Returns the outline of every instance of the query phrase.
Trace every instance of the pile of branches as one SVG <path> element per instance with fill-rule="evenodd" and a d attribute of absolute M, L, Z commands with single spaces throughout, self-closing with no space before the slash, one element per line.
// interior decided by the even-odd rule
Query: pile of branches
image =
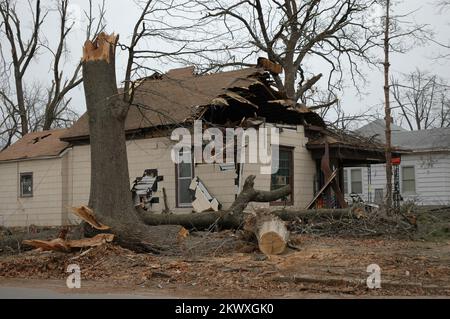
<path fill-rule="evenodd" d="M 292 233 L 301 234 L 310 234 L 328 236 L 357 237 L 369 237 L 386 236 L 402 238 L 412 238 L 417 230 L 417 226 L 414 217 L 402 214 L 396 214 L 388 215 L 383 209 L 368 212 L 361 210 L 361 213 L 351 214 L 344 214 L 340 216 L 326 215 L 312 215 L 302 219 L 298 218 L 290 223 L 289 228 Z"/>

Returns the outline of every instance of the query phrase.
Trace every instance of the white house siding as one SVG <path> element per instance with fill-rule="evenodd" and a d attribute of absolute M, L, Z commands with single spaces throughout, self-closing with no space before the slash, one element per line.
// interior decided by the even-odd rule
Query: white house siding
<path fill-rule="evenodd" d="M 0 163 L 0 174 L 2 182 L 0 186 L 0 224 L 7 226 L 50 225 L 73 224 L 79 221 L 70 211 L 70 207 L 87 204 L 89 199 L 90 179 L 90 145 L 76 145 L 66 151 L 62 157 L 58 158 Z M 152 205 L 152 210 L 159 213 L 163 208 L 163 198 L 162 187 L 166 190 L 169 208 L 176 213 L 190 212 L 192 208 L 176 208 L 175 164 L 171 161 L 171 150 L 174 143 L 167 138 L 152 138 L 127 141 L 127 147 L 130 177 L 130 187 L 135 178 L 142 176 L 145 169 L 158 169 L 158 174 L 163 176 L 163 181 L 158 183 L 158 190 L 156 194 L 160 199 L 160 203 Z M 315 163 L 305 145 L 307 141 L 302 126 L 283 129 L 280 135 L 280 146 L 294 147 L 294 206 L 304 207 L 313 196 L 313 185 L 315 170 Z M 219 164 L 196 164 L 194 168 L 194 174 L 202 180 L 211 194 L 226 208 L 234 201 L 236 193 L 235 179 L 236 175 L 234 171 L 221 171 Z M 270 190 L 271 174 L 260 174 L 260 164 L 244 164 L 242 183 L 249 174 L 256 174 L 255 188 L 263 190 Z M 33 172 L 33 197 L 23 199 L 19 195 L 19 175 L 24 172 Z"/>
<path fill-rule="evenodd" d="M 159 197 L 160 203 L 152 204 L 152 210 L 159 212 L 164 208 L 162 189 L 165 188 L 167 196 L 169 208 L 175 212 L 190 212 L 191 208 L 177 208 L 176 201 L 175 166 L 171 159 L 171 148 L 175 143 L 167 138 L 155 138 L 147 139 L 131 140 L 127 141 L 127 150 L 129 166 L 130 182 L 130 188 L 136 177 L 141 177 L 145 169 L 157 169 L 160 176 L 163 176 L 163 181 L 158 182 L 158 190 L 154 196 Z M 83 145 L 81 146 L 74 146 L 72 154 L 73 159 L 71 162 L 73 174 L 72 181 L 72 206 L 86 205 L 89 199 L 90 179 L 90 145 Z M 233 201 L 234 197 L 234 172 L 220 172 L 219 165 L 209 164 L 207 165 L 199 164 L 194 167 L 194 174 L 200 177 L 205 182 L 206 186 L 212 195 L 216 197 L 225 206 Z"/>
<path fill-rule="evenodd" d="M 280 146 L 289 147 L 293 147 L 293 159 L 294 163 L 293 167 L 294 187 L 294 206 L 299 207 L 304 207 L 313 198 L 314 192 L 314 176 L 316 172 L 316 166 L 315 162 L 312 158 L 310 153 L 306 148 L 307 139 L 304 134 L 304 126 L 297 126 L 297 129 L 283 127 L 280 133 Z M 260 174 L 260 164 L 244 164 L 243 173 L 243 179 L 250 175 L 256 175 L 255 184 L 255 189 L 270 191 L 271 179 L 271 174 Z M 249 207 L 268 207 L 270 203 L 250 203 Z"/>
<path fill-rule="evenodd" d="M 3 163 L 0 164 L 0 174 L 2 182 L 0 185 L 0 224 L 6 226 L 27 226 L 31 225 L 46 226 L 62 225 L 62 162 L 60 158 L 31 160 Z M 33 172 L 33 197 L 20 197 L 19 180 L 20 173 Z"/>
<path fill-rule="evenodd" d="M 402 156 L 400 168 L 400 190 L 405 201 L 412 201 L 422 205 L 445 205 L 450 203 L 450 152 L 429 152 L 427 153 L 416 153 Z M 382 188 L 385 195 L 385 164 L 371 165 L 371 172 L 372 182 L 370 186 L 370 191 L 373 202 L 376 188 Z M 402 166 L 414 166 L 415 170 L 415 175 L 416 193 L 402 193 Z M 362 197 L 366 200 L 368 200 L 367 168 L 363 167 L 363 192 Z M 350 186 L 350 175 L 349 170 L 352 168 L 346 168 L 349 174 L 348 182 Z"/>
<path fill-rule="evenodd" d="M 130 177 L 130 186 L 136 177 L 141 177 L 145 169 L 158 169 L 158 174 L 163 176 L 163 181 L 158 183 L 158 190 L 156 194 L 160 199 L 160 204 L 152 204 L 152 210 L 159 213 L 163 208 L 163 197 L 162 188 L 164 187 L 167 195 L 169 208 L 176 213 L 190 212 L 192 208 L 176 208 L 175 166 L 171 159 L 171 148 L 175 143 L 167 138 L 152 138 L 127 141 L 127 147 Z M 296 128 L 283 129 L 280 136 L 280 145 L 294 147 L 294 205 L 302 207 L 313 197 L 313 185 L 315 170 L 315 163 L 305 145 L 307 141 L 304 135 L 303 125 Z M 221 171 L 219 164 L 196 164 L 194 168 L 194 175 L 198 176 L 205 184 L 211 195 L 217 198 L 224 208 L 229 207 L 234 200 L 236 192 L 235 179 L 235 171 Z M 89 145 L 74 146 L 70 156 L 71 170 L 73 175 L 71 180 L 72 194 L 67 196 L 72 198 L 72 206 L 87 204 L 89 196 L 90 170 L 90 164 Z M 263 190 L 270 190 L 270 175 L 260 175 L 260 164 L 244 164 L 243 171 L 244 178 L 251 174 L 257 175 L 255 182 L 255 188 Z"/>

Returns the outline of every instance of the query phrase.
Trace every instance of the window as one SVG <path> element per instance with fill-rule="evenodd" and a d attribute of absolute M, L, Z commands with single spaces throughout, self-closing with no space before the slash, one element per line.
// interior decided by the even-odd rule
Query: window
<path fill-rule="evenodd" d="M 33 195 L 33 174 L 31 173 L 21 173 L 20 176 L 20 196 L 23 197 L 32 197 Z"/>
<path fill-rule="evenodd" d="M 191 207 L 193 198 L 191 190 L 189 188 L 191 182 L 193 178 L 193 161 L 192 154 L 189 154 L 190 162 L 182 162 L 176 165 L 176 186 L 177 192 L 176 196 L 177 200 L 177 207 Z M 180 151 L 180 157 L 184 156 L 183 155 L 182 151 Z"/>
<path fill-rule="evenodd" d="M 283 204 L 285 203 L 289 205 L 293 205 L 293 198 L 292 194 L 293 188 L 293 150 L 290 148 L 280 147 L 279 150 L 278 167 L 278 171 L 271 175 L 271 190 L 277 189 L 287 185 L 291 185 L 291 193 L 286 200 L 282 199 L 274 204 Z M 273 162 L 276 163 L 277 158 L 273 158 Z"/>
<path fill-rule="evenodd" d="M 344 194 L 348 194 L 348 171 L 345 169 L 343 169 L 343 178 L 344 190 Z"/>
<path fill-rule="evenodd" d="M 358 194 L 362 194 L 362 173 L 361 169 L 351 169 L 351 192 L 354 193 Z"/>
<path fill-rule="evenodd" d="M 416 190 L 415 185 L 415 170 L 414 166 L 404 166 L 406 167 L 402 167 L 402 193 L 415 193 Z"/>

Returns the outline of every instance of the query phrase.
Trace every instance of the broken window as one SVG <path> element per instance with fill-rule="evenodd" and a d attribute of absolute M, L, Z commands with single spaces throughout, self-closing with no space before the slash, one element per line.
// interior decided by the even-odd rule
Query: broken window
<path fill-rule="evenodd" d="M 20 176 L 20 196 L 23 197 L 29 197 L 33 196 L 33 173 L 21 173 Z"/>
<path fill-rule="evenodd" d="M 277 172 L 271 175 L 271 190 L 277 189 L 287 185 L 291 185 L 291 194 L 284 199 L 282 199 L 276 203 L 291 205 L 293 204 L 293 195 L 292 197 L 293 189 L 293 148 L 279 147 L 279 157 L 271 159 L 274 165 L 277 160 L 279 168 Z"/>
<path fill-rule="evenodd" d="M 351 192 L 354 193 L 358 194 L 362 194 L 362 173 L 361 169 L 351 169 Z"/>
<path fill-rule="evenodd" d="M 135 207 L 140 207 L 146 210 L 150 209 L 153 203 L 159 203 L 159 198 L 154 196 L 155 193 L 158 189 L 158 182 L 163 181 L 163 176 L 158 176 L 158 169 L 146 169 L 142 177 L 137 177 L 134 182 L 131 190 Z"/>
<path fill-rule="evenodd" d="M 189 188 L 192 180 L 194 176 L 193 167 L 193 160 L 191 151 L 189 155 L 190 162 L 181 162 L 178 164 L 176 164 L 176 178 L 177 200 L 177 207 L 191 207 L 193 198 L 192 192 Z M 179 153 L 180 158 L 183 158 L 183 148 Z"/>
<path fill-rule="evenodd" d="M 416 189 L 415 184 L 415 170 L 414 166 L 405 166 L 403 167 L 402 168 L 402 192 L 405 193 L 415 193 Z"/>

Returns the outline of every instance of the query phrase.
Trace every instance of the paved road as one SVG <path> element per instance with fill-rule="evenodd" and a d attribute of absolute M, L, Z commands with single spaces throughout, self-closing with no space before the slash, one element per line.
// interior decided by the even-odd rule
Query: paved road
<path fill-rule="evenodd" d="M 87 299 L 129 299 L 156 298 L 165 298 L 161 296 L 147 296 L 131 294 L 116 294 L 104 293 L 100 294 L 82 293 L 77 293 L 73 292 L 65 293 L 53 290 L 47 289 L 34 288 L 12 287 L 0 287 L 0 299 Z"/>
<path fill-rule="evenodd" d="M 112 286 L 100 286 L 93 282 L 83 282 L 81 289 L 70 289 L 65 286 L 65 282 L 60 280 L 34 280 L 12 279 L 0 279 L 0 299 L 145 299 L 177 298 L 166 291 L 160 290 L 148 289 L 137 287 L 136 289 L 128 288 L 123 289 Z"/>

